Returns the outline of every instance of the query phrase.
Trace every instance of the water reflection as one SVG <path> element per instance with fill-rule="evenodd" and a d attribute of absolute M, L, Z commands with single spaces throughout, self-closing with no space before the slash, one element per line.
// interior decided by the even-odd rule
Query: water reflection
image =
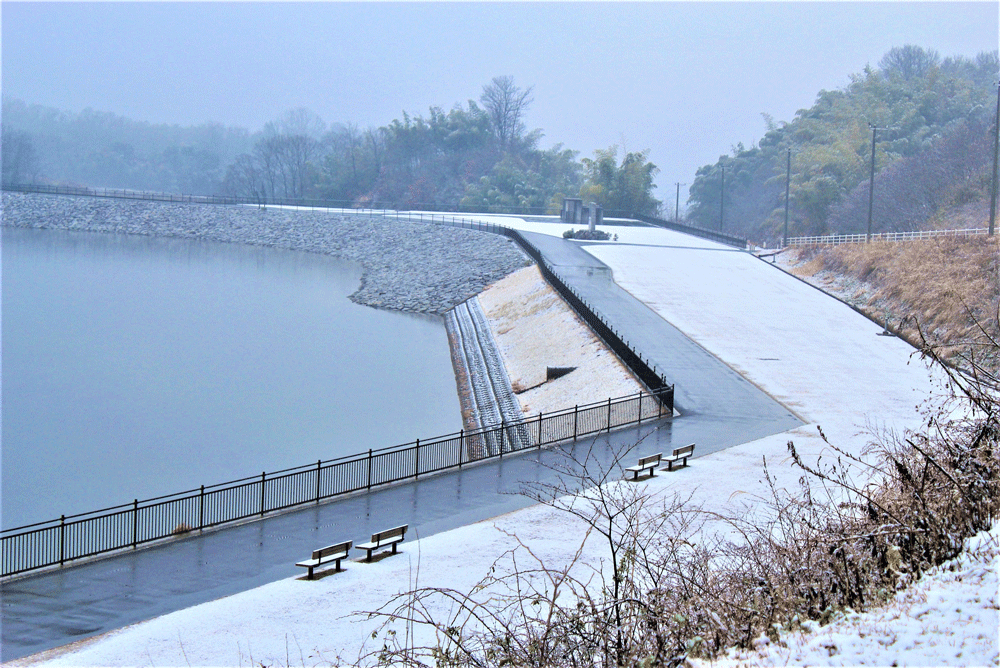
<path fill-rule="evenodd" d="M 439 318 L 379 311 L 351 303 L 346 297 L 358 287 L 360 267 L 321 255 L 188 240 L 3 228 L 2 261 L 2 523 L 4 528 L 209 484 L 454 431 L 462 425 L 444 327 Z"/>

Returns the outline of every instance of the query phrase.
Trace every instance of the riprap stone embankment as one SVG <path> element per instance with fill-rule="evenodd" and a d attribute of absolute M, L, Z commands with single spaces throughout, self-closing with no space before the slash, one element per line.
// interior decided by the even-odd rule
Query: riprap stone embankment
<path fill-rule="evenodd" d="M 363 267 L 361 286 L 350 299 L 369 306 L 420 313 L 441 314 L 482 291 L 489 284 L 531 263 L 513 242 L 496 235 L 426 223 L 415 223 L 374 216 L 278 209 L 27 194 L 2 193 L 2 222 L 5 226 L 174 237 L 257 245 L 326 254 L 357 262 Z"/>

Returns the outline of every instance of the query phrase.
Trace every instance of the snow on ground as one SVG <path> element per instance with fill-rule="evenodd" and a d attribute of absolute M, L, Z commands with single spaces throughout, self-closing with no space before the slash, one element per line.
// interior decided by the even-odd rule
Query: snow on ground
<path fill-rule="evenodd" d="M 488 287 L 479 297 L 523 412 L 526 416 L 557 411 L 570 407 L 639 393 L 643 388 L 622 363 L 593 333 L 545 281 L 534 265 L 518 271 Z M 573 372 L 547 382 L 547 367 L 577 367 Z"/>
<path fill-rule="evenodd" d="M 431 212 L 402 212 L 397 214 L 404 219 L 415 219 L 418 215 L 429 221 L 436 219 L 459 220 L 500 225 L 524 231 L 560 237 L 569 229 L 579 230 L 589 228 L 586 224 L 567 224 L 560 221 L 559 216 L 533 217 L 529 220 L 513 215 L 464 213 L 446 214 Z M 634 224 L 604 225 L 596 225 L 595 229 L 617 237 L 618 240 L 582 242 L 588 244 L 614 244 L 659 245 L 672 244 L 685 248 L 719 248 L 719 244 L 696 237 L 674 232 L 632 221 L 621 220 L 622 223 L 630 222 Z M 664 236 L 665 231 L 671 236 Z"/>
<path fill-rule="evenodd" d="M 901 341 L 876 335 L 880 328 L 842 304 L 745 253 L 662 229 L 613 227 L 621 242 L 587 247 L 612 267 L 617 281 L 705 347 L 799 413 L 809 425 L 695 459 L 688 468 L 638 483 L 655 496 L 687 495 L 708 509 L 753 508 L 757 499 L 768 496 L 761 463 L 764 456 L 778 486 L 795 487 L 800 473 L 788 465 L 786 443 L 791 439 L 806 456 L 824 452 L 817 425 L 838 445 L 858 453 L 868 441 L 866 425 L 916 426 L 921 420 L 914 408 L 934 389 L 934 377 Z M 378 628 L 376 621 L 346 616 L 351 611 L 375 610 L 416 583 L 469 591 L 499 558 L 502 569 L 515 535 L 550 565 L 566 564 L 583 538 L 581 523 L 554 509 L 537 506 L 402 545 L 402 554 L 372 564 L 346 563 L 346 571 L 312 582 L 291 578 L 132 626 L 74 646 L 11 664 L 98 666 L 137 665 L 324 665 L 354 658 Z M 773 648 L 752 659 L 753 664 L 857 664 L 864 661 L 884 665 L 997 665 L 996 555 L 977 566 L 968 560 L 970 570 L 940 571 L 885 610 L 843 620 L 844 624 L 791 640 L 788 654 Z M 597 565 L 606 554 L 594 540 L 583 548 L 582 561 Z M 525 229 L 543 224 L 559 237 L 562 227 L 506 218 L 505 223 Z M 853 640 L 856 628 L 872 629 L 871 634 Z"/>
<path fill-rule="evenodd" d="M 807 621 L 801 630 L 781 633 L 776 643 L 763 636 L 756 641 L 754 651 L 733 651 L 717 662 L 695 661 L 695 665 L 716 668 L 786 665 L 835 666 L 851 665 L 878 666 L 912 665 L 931 666 L 998 666 L 997 642 L 998 614 L 998 573 L 1000 569 L 1000 529 L 999 525 L 966 541 L 966 552 L 954 560 L 935 568 L 881 609 L 862 614 L 851 612 L 842 613 L 826 627 Z"/>
<path fill-rule="evenodd" d="M 728 250 L 606 245 L 586 247 L 591 253 L 611 267 L 617 283 L 665 317 L 680 330 L 811 423 L 826 423 L 826 416 L 848 407 L 864 427 L 864 417 L 887 421 L 912 419 L 914 407 L 927 397 L 930 386 L 922 363 L 908 360 L 914 349 L 897 338 L 877 336 L 883 329 L 819 291 L 776 270 L 750 254 Z M 867 398 L 862 404 L 851 399 L 858 395 Z M 683 236 L 663 230 L 664 237 Z"/>

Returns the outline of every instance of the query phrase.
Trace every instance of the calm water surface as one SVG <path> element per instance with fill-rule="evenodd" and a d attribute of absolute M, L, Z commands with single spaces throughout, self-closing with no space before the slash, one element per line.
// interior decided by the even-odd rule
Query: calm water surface
<path fill-rule="evenodd" d="M 2 526 L 6 528 L 174 492 L 455 431 L 461 427 L 460 410 L 444 327 L 440 319 L 374 310 L 346 299 L 359 285 L 358 265 L 315 254 L 216 243 L 116 235 L 2 228 Z"/>

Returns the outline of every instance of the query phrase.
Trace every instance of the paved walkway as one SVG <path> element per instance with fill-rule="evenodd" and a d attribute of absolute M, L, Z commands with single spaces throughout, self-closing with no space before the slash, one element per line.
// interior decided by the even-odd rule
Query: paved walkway
<path fill-rule="evenodd" d="M 675 407 L 684 417 L 699 417 L 702 423 L 712 423 L 731 431 L 734 437 L 744 436 L 740 443 L 796 427 L 803 423 L 795 414 L 759 389 L 717 358 L 689 338 L 613 281 L 611 269 L 584 250 L 581 244 L 538 233 L 522 232 L 525 237 L 540 250 L 557 274 L 626 339 L 634 350 L 638 351 L 675 386 Z M 712 439 L 700 439 L 699 452 L 703 454 L 714 450 L 702 450 L 701 443 L 708 445 Z M 720 247 L 719 253 L 742 253 Z"/>
<path fill-rule="evenodd" d="M 294 564 L 319 546 L 350 538 L 359 543 L 375 531 L 404 522 L 411 526 L 408 537 L 419 538 L 500 515 L 532 504 L 533 500 L 520 494 L 524 483 L 557 481 L 552 466 L 564 457 L 557 450 L 544 450 L 496 461 L 228 528 L 85 564 L 7 582 L 0 586 L 3 610 L 0 660 L 10 660 L 302 573 Z M 681 417 L 621 430 L 566 447 L 580 454 L 592 447 L 604 464 L 610 464 L 614 454 L 644 438 L 629 459 L 696 441 L 700 456 L 802 425 L 797 417 L 690 340 L 610 280 L 610 270 L 573 243 L 542 235 L 529 235 L 560 274 L 620 331 L 677 386 L 675 401 Z"/>

